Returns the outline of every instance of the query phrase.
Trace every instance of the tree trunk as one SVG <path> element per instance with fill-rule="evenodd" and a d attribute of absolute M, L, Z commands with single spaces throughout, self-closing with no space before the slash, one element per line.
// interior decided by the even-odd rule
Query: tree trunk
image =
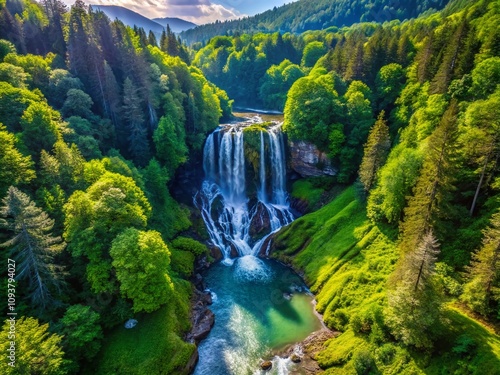
<path fill-rule="evenodd" d="M 491 152 L 487 154 L 480 178 L 479 182 L 477 186 L 476 190 L 471 207 L 469 212 L 470 216 L 472 216 L 476 205 L 480 190 L 482 186 L 483 182 L 486 172 L 487 167 L 491 154 Z"/>

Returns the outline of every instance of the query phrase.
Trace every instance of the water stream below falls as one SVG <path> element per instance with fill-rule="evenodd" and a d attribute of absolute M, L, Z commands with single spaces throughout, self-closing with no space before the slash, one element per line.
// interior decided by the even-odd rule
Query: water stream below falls
<path fill-rule="evenodd" d="M 312 332 L 320 328 L 321 324 L 313 310 L 312 297 L 299 277 L 290 269 L 274 261 L 261 259 L 258 255 L 267 253 L 269 244 L 267 240 L 271 234 L 293 221 L 294 217 L 290 210 L 286 185 L 286 163 L 284 142 L 280 123 L 262 123 L 262 119 L 257 116 L 245 121 L 221 126 L 208 137 L 204 149 L 204 161 L 205 181 L 193 200 L 200 210 L 212 243 L 221 250 L 223 261 L 211 267 L 204 275 L 206 286 L 212 291 L 214 303 L 211 307 L 216 317 L 214 327 L 208 337 L 199 346 L 200 357 L 194 375 L 244 375 L 261 373 L 259 363 L 264 359 L 273 359 L 273 369 L 266 374 L 289 374 L 295 365 L 289 360 L 274 356 L 275 351 L 305 338 Z"/>

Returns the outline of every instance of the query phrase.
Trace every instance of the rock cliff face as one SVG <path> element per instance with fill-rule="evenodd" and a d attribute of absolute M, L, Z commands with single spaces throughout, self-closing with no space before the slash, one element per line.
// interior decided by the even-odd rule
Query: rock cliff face
<path fill-rule="evenodd" d="M 290 164 L 292 169 L 303 177 L 332 176 L 336 175 L 337 171 L 331 166 L 331 161 L 326 153 L 319 151 L 314 144 L 303 141 L 294 142 L 290 141 L 289 144 L 291 156 Z"/>

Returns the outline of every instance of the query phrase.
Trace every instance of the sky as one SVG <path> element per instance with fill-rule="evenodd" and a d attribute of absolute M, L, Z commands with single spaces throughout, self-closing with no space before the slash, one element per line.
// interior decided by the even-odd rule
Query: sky
<path fill-rule="evenodd" d="M 86 3 L 100 5 L 116 5 L 125 7 L 143 15 L 149 18 L 166 17 L 176 17 L 199 24 L 209 23 L 218 20 L 234 19 L 249 15 L 253 15 L 283 4 L 292 2 L 294 0 L 141 0 L 87 0 Z M 62 0 L 69 5 L 74 4 L 74 0 Z"/>

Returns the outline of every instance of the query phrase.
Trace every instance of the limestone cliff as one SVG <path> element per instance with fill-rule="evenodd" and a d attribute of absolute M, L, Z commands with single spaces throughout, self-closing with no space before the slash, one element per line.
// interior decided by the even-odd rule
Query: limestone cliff
<path fill-rule="evenodd" d="M 297 142 L 290 141 L 289 144 L 290 152 L 291 156 L 290 165 L 292 169 L 303 177 L 330 176 L 336 175 L 337 171 L 332 167 L 330 158 L 328 156 L 325 152 L 321 152 L 314 144 L 303 141 L 295 141 Z"/>

